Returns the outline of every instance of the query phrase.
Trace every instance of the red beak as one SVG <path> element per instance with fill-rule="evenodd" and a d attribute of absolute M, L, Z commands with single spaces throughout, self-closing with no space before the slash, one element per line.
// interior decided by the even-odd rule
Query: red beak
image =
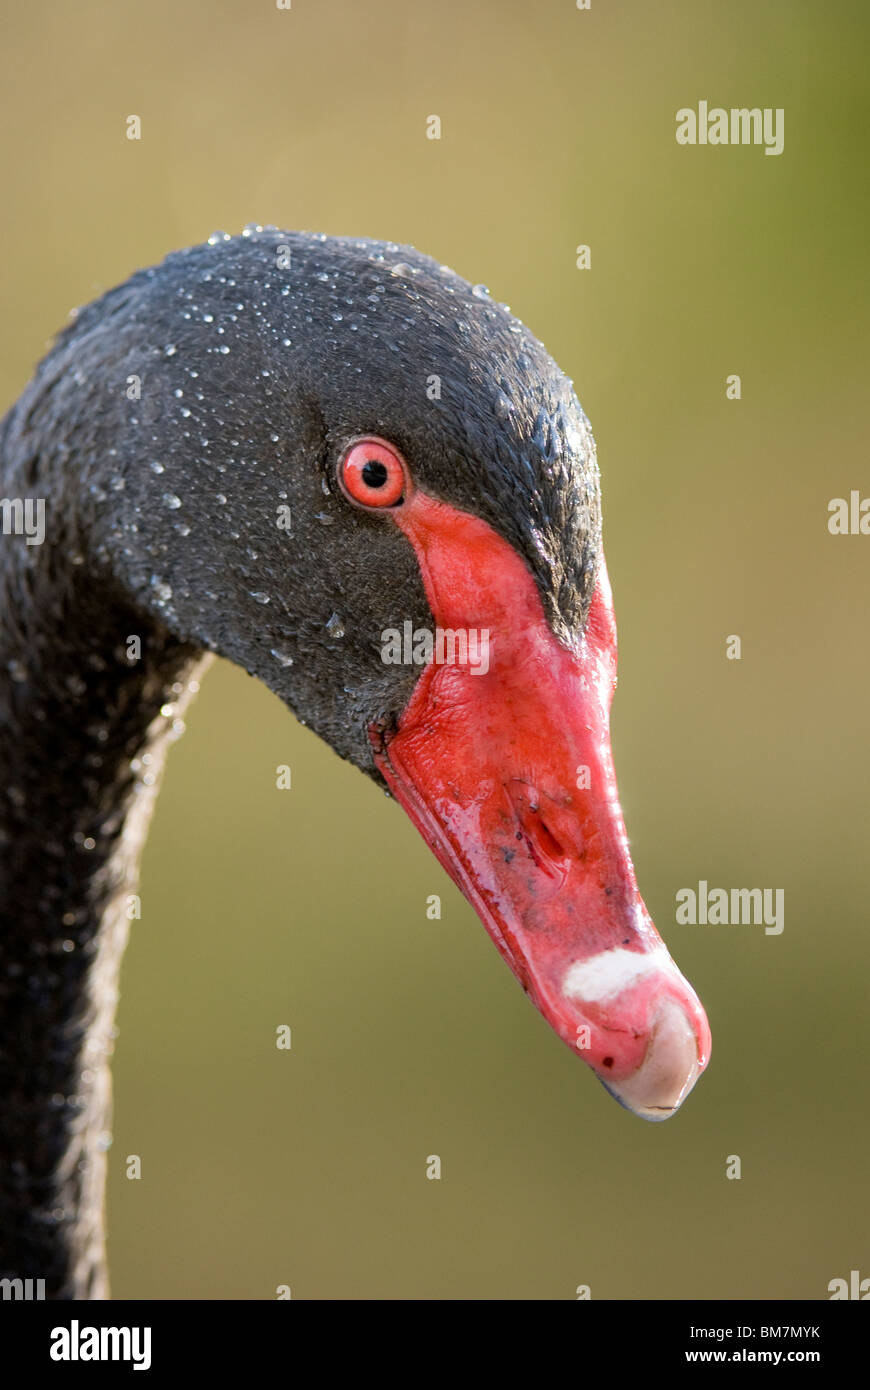
<path fill-rule="evenodd" d="M 416 550 L 429 603 L 443 637 L 395 728 L 370 730 L 377 764 L 392 791 L 459 887 L 475 908 L 499 950 L 541 1013 L 622 1104 L 647 1120 L 665 1119 L 678 1108 L 709 1059 L 710 1033 L 703 1007 L 661 942 L 638 891 L 617 793 L 609 736 L 609 711 L 616 679 L 616 632 L 603 556 L 585 634 L 573 651 L 560 644 L 550 631 L 532 575 L 516 552 L 484 522 L 418 492 L 392 514 Z"/>

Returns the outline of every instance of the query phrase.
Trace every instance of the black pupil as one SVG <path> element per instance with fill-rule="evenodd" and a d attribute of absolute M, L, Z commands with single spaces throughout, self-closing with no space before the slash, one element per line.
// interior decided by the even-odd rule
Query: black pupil
<path fill-rule="evenodd" d="M 376 460 L 368 460 L 364 465 L 361 473 L 362 479 L 366 486 L 373 489 L 379 489 L 386 483 L 388 475 L 387 469 L 383 462 Z"/>

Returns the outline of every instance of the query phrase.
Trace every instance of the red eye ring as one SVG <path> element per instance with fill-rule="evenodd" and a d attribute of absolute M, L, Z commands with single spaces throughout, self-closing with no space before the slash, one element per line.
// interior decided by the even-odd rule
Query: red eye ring
<path fill-rule="evenodd" d="M 410 488 L 410 481 L 407 465 L 399 452 L 385 440 L 377 437 L 368 437 L 355 441 L 348 449 L 339 467 L 338 475 L 342 488 L 349 500 L 367 509 L 382 509 L 395 506 L 404 500 Z"/>

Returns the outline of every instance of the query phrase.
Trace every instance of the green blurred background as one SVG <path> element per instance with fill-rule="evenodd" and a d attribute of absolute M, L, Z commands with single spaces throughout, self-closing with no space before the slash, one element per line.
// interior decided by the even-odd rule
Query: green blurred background
<path fill-rule="evenodd" d="M 867 7 L 858 3 L 607 3 L 542 0 L 294 0 L 290 12 L 247 0 L 4 4 L 0 405 L 12 403 L 66 312 L 173 249 L 252 221 L 414 243 L 511 304 L 572 377 L 599 440 L 607 551 L 622 639 L 613 746 L 641 889 L 671 950 L 707 1004 L 715 1037 L 712 1066 L 673 1122 L 649 1127 L 618 1108 L 527 1003 L 472 913 L 399 810 L 239 670 L 216 663 L 171 756 L 143 866 L 142 910 L 123 969 L 109 1189 L 110 1266 L 117 1298 L 272 1298 L 283 1283 L 299 1298 L 569 1298 L 585 1283 L 595 1298 L 825 1298 L 829 1279 L 870 1270 L 867 1236 L 867 609 L 870 538 L 828 535 L 827 500 L 870 488 L 867 460 Z M 713 885 L 784 887 L 786 931 L 674 925 L 674 893 L 704 877 Z M 786 149 L 677 147 L 674 112 L 698 103 L 784 107 Z M 293 791 L 275 790 L 276 764 L 292 765 Z M 725 377 L 742 375 L 743 400 L 725 401 Z M 275 1050 L 278 1024 L 292 1026 L 292 1052 Z M 443 895 L 442 921 L 426 920 L 428 894 Z M 725 638 L 741 635 L 743 660 L 725 660 Z M 576 244 L 591 245 L 592 269 L 575 269 Z M 124 1177 L 129 1153 L 143 1158 L 142 1181 Z M 142 141 L 125 139 L 127 115 L 142 117 Z M 441 142 L 425 139 L 426 116 L 443 119 Z M 439 1154 L 443 1179 L 426 1180 L 426 1155 Z M 742 1180 L 725 1179 L 730 1154 L 742 1157 Z"/>

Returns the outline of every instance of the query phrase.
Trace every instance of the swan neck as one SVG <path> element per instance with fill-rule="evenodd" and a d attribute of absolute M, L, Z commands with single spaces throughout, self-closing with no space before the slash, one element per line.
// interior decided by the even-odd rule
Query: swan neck
<path fill-rule="evenodd" d="M 138 861 L 166 753 L 191 692 L 191 680 L 201 656 L 136 611 L 90 568 L 74 547 L 27 546 L 23 536 L 7 535 L 0 542 L 0 603 L 6 615 L 0 633 L 0 1278 L 42 1279 L 48 1299 L 106 1297 L 103 1207 L 110 1119 L 109 1057 L 112 1052 L 120 960 L 130 927 L 135 926 Z"/>

